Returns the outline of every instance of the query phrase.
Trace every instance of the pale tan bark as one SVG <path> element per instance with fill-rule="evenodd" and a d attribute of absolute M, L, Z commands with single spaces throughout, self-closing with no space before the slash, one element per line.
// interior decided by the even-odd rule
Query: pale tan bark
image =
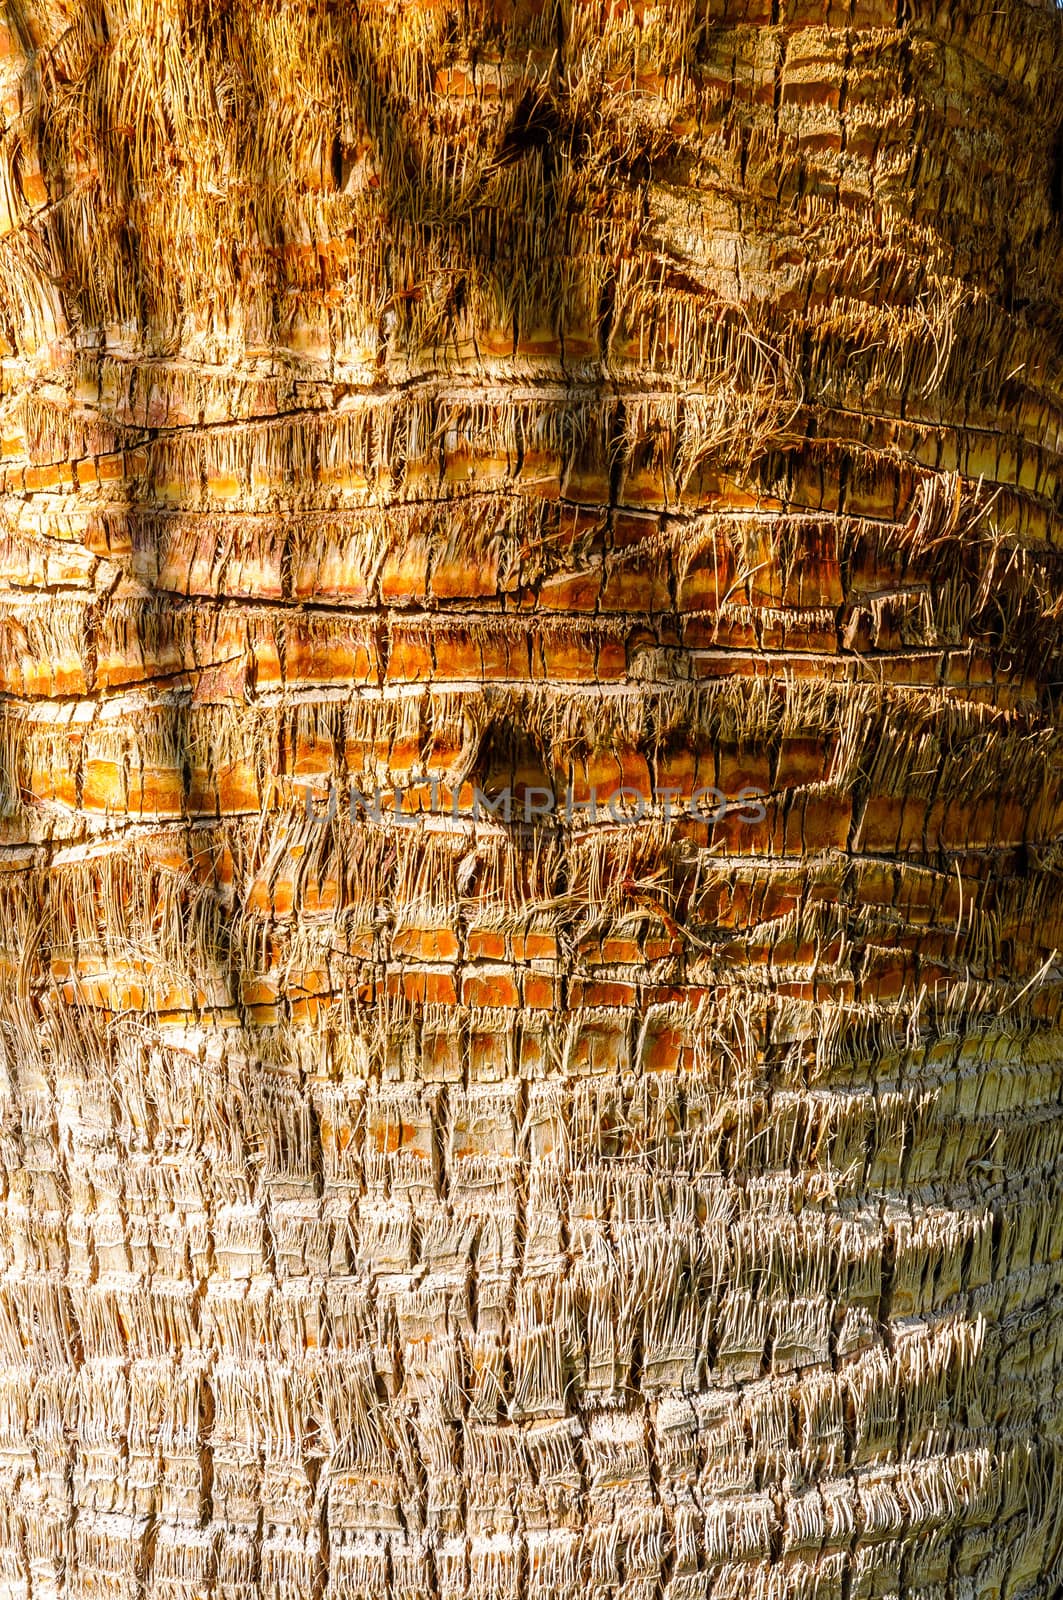
<path fill-rule="evenodd" d="M 0 1593 L 14 1597 L 624 1600 L 1054 1597 L 1061 1577 L 1060 1106 L 1063 250 L 1060 186 L 1063 25 L 1053 6 L 741 0 L 288 4 L 41 0 L 9 7 L 1 46 L 0 325 L 4 340 L 0 678 L 4 789 L 0 874 Z M 510 786 L 637 795 L 643 820 L 474 822 L 470 798 Z M 435 788 L 458 817 L 308 821 L 298 783 Z M 764 820 L 663 818 L 664 792 L 764 791 Z"/>

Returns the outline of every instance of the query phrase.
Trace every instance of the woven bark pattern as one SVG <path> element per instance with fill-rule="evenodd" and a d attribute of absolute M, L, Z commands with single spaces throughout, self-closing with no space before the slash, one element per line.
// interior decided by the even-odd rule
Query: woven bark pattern
<path fill-rule="evenodd" d="M 1063 28 L 1053 6 L 821 0 L 366 0 L 359 6 L 192 0 L 43 0 L 9 6 L 0 40 L 0 335 L 3 341 L 0 617 L 0 1595 L 3 1600 L 881 1600 L 1056 1596 L 1063 1581 L 1063 1108 L 1059 951 L 1063 948 L 1063 143 Z M 474 790 L 609 796 L 623 786 L 630 814 L 520 819 L 473 815 Z M 764 793 L 763 812 L 692 818 L 681 803 L 701 788 Z M 345 793 L 397 784 L 405 816 L 347 815 Z M 335 818 L 306 817 L 300 784 L 340 792 Z"/>

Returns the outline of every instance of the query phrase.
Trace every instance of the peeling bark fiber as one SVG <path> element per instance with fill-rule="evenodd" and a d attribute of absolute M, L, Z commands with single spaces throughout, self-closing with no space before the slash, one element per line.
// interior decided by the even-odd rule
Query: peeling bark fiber
<path fill-rule="evenodd" d="M 1047 0 L 9 0 L 0 35 L 0 1600 L 1057 1600 L 1063 1576 L 1063 13 Z M 383 812 L 323 802 L 381 786 Z M 534 790 L 567 803 L 522 815 Z"/>

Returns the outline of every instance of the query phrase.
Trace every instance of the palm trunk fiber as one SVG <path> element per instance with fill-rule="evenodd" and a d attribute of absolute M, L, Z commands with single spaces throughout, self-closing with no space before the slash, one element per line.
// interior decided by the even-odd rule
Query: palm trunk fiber
<path fill-rule="evenodd" d="M 1063 15 L 1043 0 L 183 0 L 9 0 L 0 45 L 0 1600 L 1054 1600 L 1063 1586 Z"/>

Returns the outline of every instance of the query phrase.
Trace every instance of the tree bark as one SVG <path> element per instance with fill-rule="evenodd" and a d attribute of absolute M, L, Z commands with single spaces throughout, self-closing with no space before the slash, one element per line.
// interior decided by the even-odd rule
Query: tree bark
<path fill-rule="evenodd" d="M 0 36 L 0 304 L 2 445 L 0 615 L 0 1600 L 746 1600 L 1052 1600 L 1063 1584 L 1063 1040 L 1063 632 L 1063 23 L 1053 4 L 915 0 L 360 0 L 13 0 Z"/>

